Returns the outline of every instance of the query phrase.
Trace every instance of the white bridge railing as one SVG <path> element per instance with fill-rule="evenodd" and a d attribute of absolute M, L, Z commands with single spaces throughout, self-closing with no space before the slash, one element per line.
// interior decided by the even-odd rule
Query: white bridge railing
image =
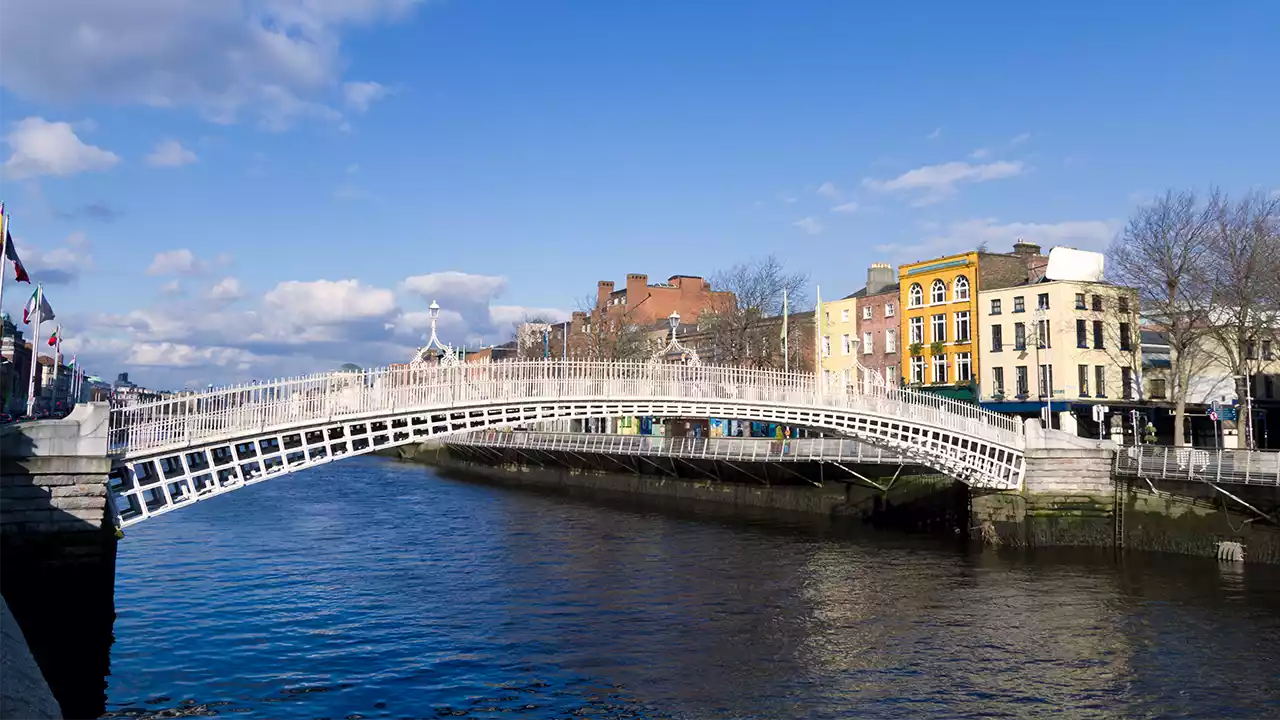
<path fill-rule="evenodd" d="M 464 364 L 456 366 L 399 366 L 361 371 L 337 372 L 222 388 L 112 409 L 111 418 L 111 451 L 125 459 L 277 430 L 292 429 L 349 418 L 374 418 L 406 413 L 501 404 L 575 400 L 600 401 L 645 399 L 716 400 L 739 405 L 764 404 L 775 406 L 850 410 L 931 427 L 1021 450 L 1026 442 L 1018 419 L 987 411 L 978 406 L 903 388 L 867 385 L 860 389 L 820 389 L 813 375 L 704 365 L 684 365 L 643 362 L 566 362 L 539 360 Z"/>
<path fill-rule="evenodd" d="M 1115 457 L 1115 473 L 1122 475 L 1133 476 L 1154 480 L 1160 479 L 1239 484 L 1280 486 L 1280 452 L 1272 450 L 1242 450 L 1145 445 L 1136 447 L 1125 447 L 1118 450 Z"/>

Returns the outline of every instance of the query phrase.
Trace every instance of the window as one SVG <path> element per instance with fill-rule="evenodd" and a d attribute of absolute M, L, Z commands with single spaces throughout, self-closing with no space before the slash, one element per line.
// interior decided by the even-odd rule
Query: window
<path fill-rule="evenodd" d="M 1148 396 L 1154 400 L 1162 400 L 1166 399 L 1166 380 L 1162 378 L 1151 378 L 1149 381 L 1149 389 Z"/>
<path fill-rule="evenodd" d="M 932 329 L 931 342 L 946 342 L 946 314 L 934 314 L 931 319 L 932 321 Z"/>
<path fill-rule="evenodd" d="M 884 306 L 884 318 L 893 317 L 895 313 L 895 307 L 893 302 L 887 302 Z"/>
<path fill-rule="evenodd" d="M 1052 365 L 1044 364 L 1039 365 L 1039 393 L 1042 398 L 1052 399 L 1053 395 L 1053 388 Z"/>
<path fill-rule="evenodd" d="M 965 343 L 970 341 L 970 311 L 957 311 L 954 316 L 955 328 L 955 341 L 958 343 Z"/>
<path fill-rule="evenodd" d="M 923 292 L 921 286 L 917 283 L 910 285 L 908 301 L 909 307 L 919 307 L 923 305 Z"/>
<path fill-rule="evenodd" d="M 1018 351 L 1022 351 L 1026 350 L 1026 335 L 1024 323 L 1015 323 L 1014 326 L 1015 335 L 1014 344 L 1014 349 Z"/>
<path fill-rule="evenodd" d="M 1075 297 L 1075 309 L 1079 310 L 1083 310 L 1087 309 L 1086 301 L 1086 297 L 1084 293 L 1076 293 L 1074 297 Z"/>
<path fill-rule="evenodd" d="M 1118 308 L 1120 313 L 1129 313 L 1129 297 L 1126 295 L 1122 295 L 1118 297 Z"/>
<path fill-rule="evenodd" d="M 1274 359 L 1271 340 L 1262 340 L 1262 359 L 1267 361 Z"/>
<path fill-rule="evenodd" d="M 925 361 L 922 356 L 914 356 L 911 358 L 910 381 L 913 384 L 923 384 Z"/>
<path fill-rule="evenodd" d="M 893 364 L 885 367 L 884 374 L 884 379 L 887 385 L 891 386 L 895 386 L 899 384 L 900 380 L 897 373 L 897 364 Z"/>
<path fill-rule="evenodd" d="M 848 322 L 850 317 L 849 309 L 842 309 L 841 312 L 841 322 Z M 864 316 L 866 316 L 865 311 L 869 311 L 869 308 L 864 308 Z"/>
<path fill-rule="evenodd" d="M 932 357 L 932 384 L 944 384 L 948 382 L 947 377 L 947 359 L 946 355 L 937 355 Z"/>
<path fill-rule="evenodd" d="M 1092 296 L 1092 311 L 1103 311 L 1103 301 L 1101 296 L 1096 294 Z"/>
<path fill-rule="evenodd" d="M 1103 330 L 1103 322 L 1099 320 L 1092 321 L 1093 339 L 1093 345 L 1094 349 L 1104 349 Z"/>
<path fill-rule="evenodd" d="M 862 341 L 863 346 L 862 351 L 865 356 L 873 353 L 873 332 L 863 332 Z"/>
<path fill-rule="evenodd" d="M 970 299 L 970 291 L 969 282 L 965 276 L 961 275 L 956 277 L 953 283 L 953 300 L 960 301 Z"/>
<path fill-rule="evenodd" d="M 963 352 L 957 353 L 955 362 L 956 368 L 956 382 L 969 382 L 972 378 L 971 352 Z"/>
<path fill-rule="evenodd" d="M 1028 377 L 1028 370 L 1027 366 L 1018 366 L 1015 368 L 1016 374 L 1016 388 L 1017 396 L 1021 397 L 1025 397 L 1029 394 Z"/>
<path fill-rule="evenodd" d="M 1121 373 L 1122 391 L 1123 399 L 1128 400 L 1133 400 L 1133 373 L 1132 368 L 1126 367 L 1121 367 Z"/>
<path fill-rule="evenodd" d="M 1121 351 L 1131 351 L 1131 328 L 1130 324 L 1126 322 L 1122 322 L 1119 326 L 1119 345 Z"/>
<path fill-rule="evenodd" d="M 825 357 L 831 355 L 831 349 L 830 336 L 822 336 L 822 355 Z"/>
<path fill-rule="evenodd" d="M 1256 344 L 1251 340 L 1245 342 L 1245 358 L 1252 360 L 1257 359 L 1257 351 Z"/>
<path fill-rule="evenodd" d="M 1266 399 L 1274 399 L 1274 380 L 1272 376 L 1268 375 L 1263 377 L 1264 385 L 1264 395 Z"/>
<path fill-rule="evenodd" d="M 829 326 L 831 323 L 831 318 L 830 311 L 824 311 L 824 324 Z"/>
<path fill-rule="evenodd" d="M 887 329 L 885 335 L 885 348 L 884 352 L 887 354 L 892 353 L 896 353 L 896 329 Z"/>
<path fill-rule="evenodd" d="M 923 339 L 924 335 L 923 328 L 924 321 L 922 317 L 913 317 L 909 319 L 909 343 L 914 344 L 923 343 Z"/>
<path fill-rule="evenodd" d="M 1037 308 L 1041 310 L 1046 310 L 1050 308 L 1049 299 L 1049 293 L 1039 293 L 1037 300 Z"/>
<path fill-rule="evenodd" d="M 1088 322 L 1083 319 L 1077 319 L 1076 322 L 1077 348 L 1088 348 Z"/>
<path fill-rule="evenodd" d="M 1106 370 L 1105 366 L 1095 366 L 1095 395 L 1100 398 L 1106 397 Z"/>
<path fill-rule="evenodd" d="M 946 289 L 945 283 L 940 279 L 935 279 L 931 286 L 931 294 L 930 303 L 945 303 Z"/>
<path fill-rule="evenodd" d="M 1002 334 L 1002 326 L 997 324 L 992 326 L 990 329 L 991 333 L 991 352 L 1001 352 L 1003 347 Z"/>
<path fill-rule="evenodd" d="M 1088 390 L 1090 370 L 1088 365 L 1078 365 L 1078 393 L 1080 398 L 1085 398 L 1089 397 L 1089 388 Z"/>
<path fill-rule="evenodd" d="M 1049 320 L 1038 320 L 1036 338 L 1038 349 L 1046 349 L 1051 347 L 1051 339 L 1049 329 Z"/>
<path fill-rule="evenodd" d="M 1003 395 L 1005 390 L 1004 377 L 1004 367 L 997 367 L 993 369 L 993 394 L 998 395 Z"/>
<path fill-rule="evenodd" d="M 864 320 L 868 320 L 872 319 L 872 307 L 868 305 L 863 307 L 862 317 Z"/>
<path fill-rule="evenodd" d="M 1014 302 L 1013 313 L 1020 313 L 1025 311 L 1024 298 L 1023 296 L 1014 296 Z"/>
<path fill-rule="evenodd" d="M 844 385 L 847 386 L 850 384 L 850 378 L 851 376 L 849 368 L 845 368 L 842 372 L 842 380 Z"/>
<path fill-rule="evenodd" d="M 851 334 L 842 334 L 841 340 L 842 342 L 842 354 L 846 356 L 852 354 L 852 343 Z"/>
<path fill-rule="evenodd" d="M 990 315 L 1001 315 L 1001 299 L 992 299 L 990 302 Z"/>

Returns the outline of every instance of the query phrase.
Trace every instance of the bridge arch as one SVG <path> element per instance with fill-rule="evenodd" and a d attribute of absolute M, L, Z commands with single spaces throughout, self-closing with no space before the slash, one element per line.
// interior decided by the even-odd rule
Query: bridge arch
<path fill-rule="evenodd" d="M 118 459 L 109 486 L 122 526 L 263 480 L 339 459 L 464 432 L 552 420 L 629 416 L 710 417 L 789 424 L 834 432 L 901 453 L 975 487 L 1016 490 L 1022 484 L 1024 439 L 1017 421 L 964 404 L 903 389 L 874 386 L 828 393 L 811 375 L 710 366 L 686 366 L 649 363 L 520 361 L 439 367 L 404 367 L 311 376 L 222 389 L 112 410 L 112 449 Z"/>

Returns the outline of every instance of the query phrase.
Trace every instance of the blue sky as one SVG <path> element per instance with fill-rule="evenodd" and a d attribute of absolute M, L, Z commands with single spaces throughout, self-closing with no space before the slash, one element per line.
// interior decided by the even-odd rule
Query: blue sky
<path fill-rule="evenodd" d="M 354 0 L 0 0 L 0 185 L 19 250 L 63 320 L 65 347 L 100 375 L 126 370 L 153 386 L 177 387 L 404 359 L 423 338 L 426 304 L 439 298 L 447 342 L 501 342 L 525 313 L 568 312 L 603 279 L 621 281 L 626 273 L 709 275 L 738 261 L 777 252 L 834 298 L 860 288 L 868 262 L 923 259 L 985 243 L 1003 249 L 1019 238 L 1101 250 L 1136 204 L 1167 187 L 1280 188 L 1280 100 L 1275 93 L 1280 5 L 1270 2 L 1077 3 L 1043 8 L 1023 3 L 668 2 L 649 3 Z M 14 313 L 30 291 L 9 281 L 3 306 Z"/>

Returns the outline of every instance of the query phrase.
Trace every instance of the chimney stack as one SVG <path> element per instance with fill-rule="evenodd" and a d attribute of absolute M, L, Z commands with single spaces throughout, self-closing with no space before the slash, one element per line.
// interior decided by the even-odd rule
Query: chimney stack
<path fill-rule="evenodd" d="M 1018 239 L 1018 241 L 1014 244 L 1013 249 L 1014 254 L 1026 256 L 1033 256 L 1041 254 L 1041 246 L 1026 241 L 1022 239 Z"/>
<path fill-rule="evenodd" d="M 866 294 L 871 295 L 877 294 L 881 292 L 886 288 L 894 284 L 896 280 L 893 270 L 890 264 L 881 262 L 871 263 L 867 273 Z"/>

